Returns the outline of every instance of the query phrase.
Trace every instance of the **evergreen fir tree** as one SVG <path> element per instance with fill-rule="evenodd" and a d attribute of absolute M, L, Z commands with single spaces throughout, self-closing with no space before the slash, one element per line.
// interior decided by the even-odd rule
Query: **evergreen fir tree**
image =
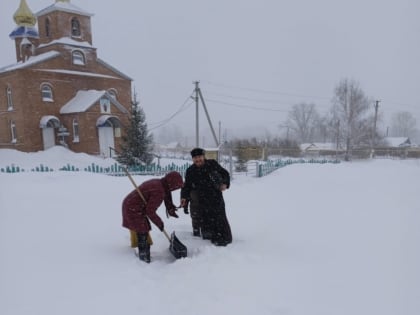
<path fill-rule="evenodd" d="M 125 134 L 122 138 L 121 152 L 117 158 L 117 161 L 127 166 L 132 166 L 142 164 L 149 164 L 153 161 L 153 156 L 152 152 L 153 148 L 153 135 L 148 132 L 145 113 L 139 105 L 136 94 L 134 94 L 134 98 L 131 105 L 131 115 L 129 124 L 125 129 Z"/>

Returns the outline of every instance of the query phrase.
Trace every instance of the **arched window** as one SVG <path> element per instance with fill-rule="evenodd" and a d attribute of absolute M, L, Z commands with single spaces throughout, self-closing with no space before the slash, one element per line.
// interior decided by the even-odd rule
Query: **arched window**
<path fill-rule="evenodd" d="M 50 19 L 48 18 L 46 18 L 45 21 L 45 31 L 46 37 L 50 37 L 51 35 L 50 23 Z"/>
<path fill-rule="evenodd" d="M 77 37 L 79 37 L 81 35 L 80 24 L 79 20 L 76 18 L 72 18 L 71 23 L 71 32 L 72 36 Z"/>
<path fill-rule="evenodd" d="M 77 119 L 73 119 L 73 124 L 72 122 L 73 130 L 73 142 L 79 142 L 79 126 L 78 121 Z"/>
<path fill-rule="evenodd" d="M 12 143 L 16 143 L 17 141 L 17 139 L 16 126 L 14 121 L 12 121 L 10 122 L 11 136 L 11 141 Z"/>
<path fill-rule="evenodd" d="M 85 58 L 84 54 L 80 51 L 73 51 L 72 54 L 72 60 L 73 64 L 78 65 L 85 65 Z"/>
<path fill-rule="evenodd" d="M 44 84 L 41 86 L 41 90 L 42 100 L 46 102 L 52 102 L 54 101 L 53 96 L 52 89 L 50 85 L 48 84 Z"/>
<path fill-rule="evenodd" d="M 7 96 L 7 100 L 8 110 L 13 110 L 13 105 L 12 94 L 12 90 L 10 86 L 8 86 L 6 92 Z"/>

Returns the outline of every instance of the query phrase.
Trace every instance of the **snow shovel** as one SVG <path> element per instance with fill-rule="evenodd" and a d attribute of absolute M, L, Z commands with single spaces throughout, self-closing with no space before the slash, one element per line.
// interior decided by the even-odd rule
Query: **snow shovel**
<path fill-rule="evenodd" d="M 165 230 L 163 230 L 163 232 L 169 241 L 170 243 L 169 249 L 176 259 L 184 258 L 187 257 L 187 247 L 176 237 L 175 232 L 172 232 L 171 237 L 169 237 L 169 236 Z"/>
<path fill-rule="evenodd" d="M 176 259 L 187 257 L 187 247 L 176 237 L 175 232 L 172 232 L 171 236 L 170 238 L 168 234 L 163 228 L 163 231 L 162 231 L 168 240 L 170 244 L 169 249 Z M 147 203 L 144 197 L 131 175 L 125 167 L 124 170 L 133 185 L 144 202 L 145 204 Z"/>

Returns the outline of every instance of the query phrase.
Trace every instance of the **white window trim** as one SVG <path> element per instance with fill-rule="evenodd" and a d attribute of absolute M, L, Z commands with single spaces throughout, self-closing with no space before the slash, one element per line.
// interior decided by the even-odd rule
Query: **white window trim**
<path fill-rule="evenodd" d="M 86 59 L 85 55 L 82 51 L 78 50 L 76 50 L 72 52 L 72 63 L 75 65 L 86 65 Z"/>
<path fill-rule="evenodd" d="M 104 97 L 100 99 L 100 111 L 101 113 L 110 114 L 111 112 L 111 103 L 109 99 L 109 98 Z"/>
<path fill-rule="evenodd" d="M 17 143 L 16 129 L 16 125 L 14 121 L 12 121 L 10 122 L 11 138 L 11 143 Z"/>
<path fill-rule="evenodd" d="M 41 85 L 41 92 L 42 100 L 45 102 L 54 102 L 52 87 L 48 84 L 45 84 L 45 83 Z M 50 97 L 46 96 L 44 96 L 44 88 L 48 88 L 49 89 Z"/>
<path fill-rule="evenodd" d="M 80 142 L 79 129 L 79 124 L 77 119 L 73 119 L 73 124 L 72 122 L 73 130 L 73 143 L 77 143 Z"/>
<path fill-rule="evenodd" d="M 8 86 L 7 89 L 6 94 L 7 92 L 7 101 L 8 111 L 12 111 L 14 107 L 13 105 L 12 90 L 10 86 Z"/>

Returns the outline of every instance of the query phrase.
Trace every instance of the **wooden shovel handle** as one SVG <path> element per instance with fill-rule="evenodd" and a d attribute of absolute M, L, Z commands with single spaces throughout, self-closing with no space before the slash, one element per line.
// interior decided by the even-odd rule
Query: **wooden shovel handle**
<path fill-rule="evenodd" d="M 126 174 L 135 188 L 141 198 L 144 202 L 146 204 L 147 204 L 146 200 L 144 196 L 141 192 L 131 175 L 128 171 L 127 168 L 124 168 L 124 170 Z M 163 229 L 162 231 L 170 243 L 171 239 L 167 232 Z"/>

